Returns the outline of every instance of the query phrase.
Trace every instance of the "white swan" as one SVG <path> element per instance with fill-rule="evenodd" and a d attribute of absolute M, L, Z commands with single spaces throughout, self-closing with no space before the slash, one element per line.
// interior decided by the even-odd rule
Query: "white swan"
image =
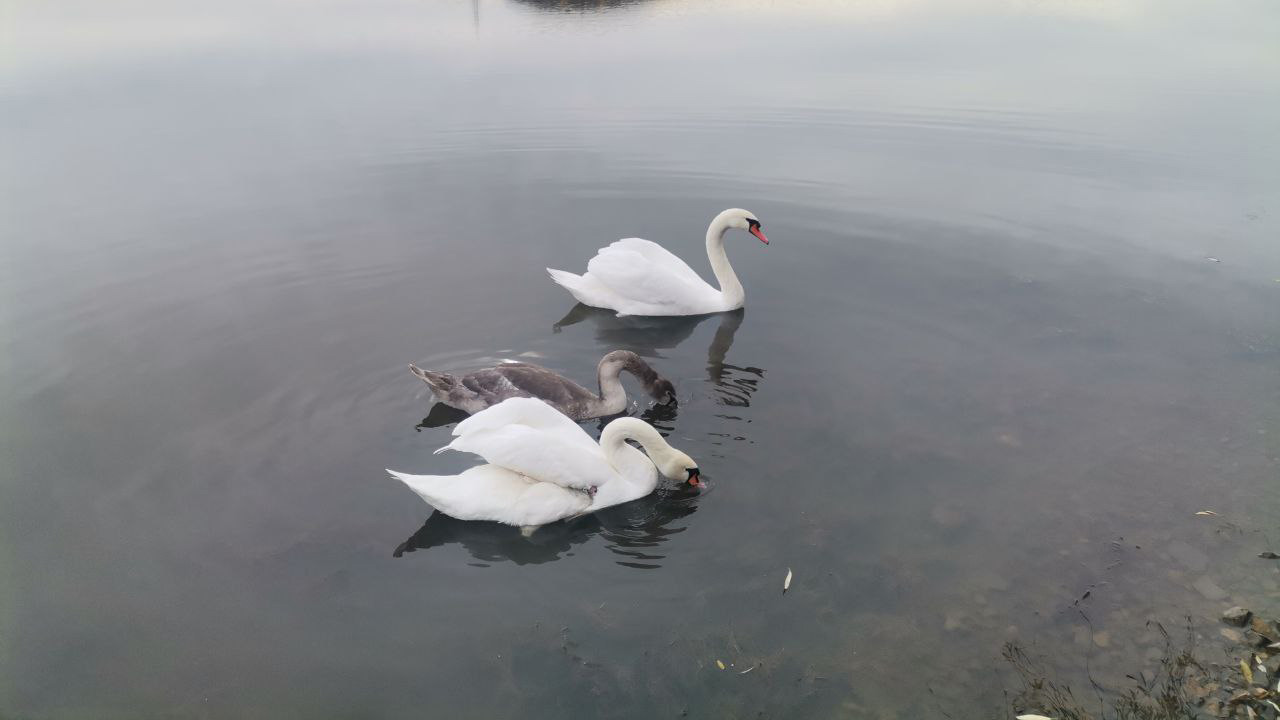
<path fill-rule="evenodd" d="M 588 271 L 581 276 L 561 270 L 547 269 L 553 280 L 568 290 L 578 301 L 591 306 L 614 310 L 619 315 L 670 316 L 696 315 L 734 310 L 744 306 L 745 292 L 727 258 L 723 243 L 725 232 L 730 229 L 746 230 L 768 245 L 757 218 L 747 210 L 727 209 L 714 218 L 706 232 L 706 250 L 714 274 L 720 286 L 719 291 L 707 283 L 683 261 L 657 244 L 640 238 L 625 238 L 599 250 L 597 255 L 588 262 Z"/>
<path fill-rule="evenodd" d="M 453 476 L 412 475 L 388 470 L 391 476 L 401 481 L 438 511 L 461 520 L 487 520 L 521 527 L 526 534 L 542 525 L 645 497 L 656 488 L 660 474 L 698 486 L 700 477 L 697 465 L 688 455 L 670 446 L 652 426 L 636 418 L 619 418 L 606 425 L 598 444 L 572 420 L 540 400 L 532 398 L 511 398 L 484 410 L 459 423 L 452 432 L 456 439 L 436 453 L 449 449 L 478 454 L 488 462 Z M 648 456 L 626 443 L 627 439 L 638 441 Z"/>

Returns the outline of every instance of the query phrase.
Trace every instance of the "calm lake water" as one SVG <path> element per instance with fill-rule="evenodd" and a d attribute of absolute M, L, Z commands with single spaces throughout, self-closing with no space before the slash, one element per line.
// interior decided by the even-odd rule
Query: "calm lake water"
<path fill-rule="evenodd" d="M 1280 609 L 1280 570 L 1255 555 L 1280 539 L 1280 6 L 1266 0 L 1227 3 L 994 0 L 479 2 L 99 2 L 59 0 L 11 6 L 0 94 L 0 715 L 6 718 L 277 717 L 1005 717 L 1003 642 L 1015 638 L 1068 676 L 1086 668 L 1112 688 L 1153 659 L 1152 619 L 1176 628 L 1190 616 L 1210 653 L 1227 604 Z M 382 469 L 446 474 L 475 463 L 470 455 L 435 455 L 458 416 L 439 411 L 405 365 L 457 370 L 528 358 L 588 384 L 599 356 L 613 348 L 636 349 L 678 385 L 674 412 L 632 404 L 700 462 L 710 487 L 698 495 L 675 489 L 522 539 L 514 529 L 442 519 Z M 597 247 L 631 234 L 662 242 L 710 278 L 701 240 L 712 215 L 734 205 L 759 214 L 772 245 L 736 233 L 727 246 L 748 293 L 745 312 L 694 319 L 623 319 L 577 307 L 542 268 L 582 269 Z"/>

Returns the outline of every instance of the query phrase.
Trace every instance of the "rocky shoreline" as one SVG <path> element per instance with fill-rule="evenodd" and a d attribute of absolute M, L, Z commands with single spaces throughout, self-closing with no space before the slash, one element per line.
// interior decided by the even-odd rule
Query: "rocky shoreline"
<path fill-rule="evenodd" d="M 1246 608 L 1235 606 L 1222 613 L 1222 622 L 1228 626 L 1221 629 L 1220 634 L 1236 646 L 1236 663 L 1210 667 L 1214 680 L 1203 683 L 1189 683 L 1188 690 L 1206 714 L 1218 718 L 1259 718 L 1263 720 L 1273 720 L 1280 716 L 1280 619 L 1263 617 Z"/>
<path fill-rule="evenodd" d="M 1195 633 L 1189 626 L 1186 644 L 1179 648 L 1162 626 L 1156 625 L 1166 642 L 1157 673 L 1140 672 L 1126 676 L 1135 684 L 1124 692 L 1113 692 L 1106 704 L 1098 694 L 1097 705 L 1077 697 L 1071 687 L 1048 676 L 1015 642 L 1005 645 L 1004 657 L 1022 677 L 1023 690 L 1012 698 L 1012 713 L 1022 720 L 1044 718 L 1051 720 L 1190 720 L 1234 719 L 1249 720 L 1280 720 L 1280 620 L 1272 614 L 1261 614 L 1237 605 L 1222 612 L 1219 635 L 1228 642 L 1224 662 L 1209 662 L 1196 654 Z M 1096 692 L 1103 689 L 1094 683 Z"/>

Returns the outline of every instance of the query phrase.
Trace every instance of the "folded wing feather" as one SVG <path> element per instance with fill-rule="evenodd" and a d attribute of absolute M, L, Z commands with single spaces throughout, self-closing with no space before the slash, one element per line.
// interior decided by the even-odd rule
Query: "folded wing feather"
<path fill-rule="evenodd" d="M 632 314 L 661 313 L 668 306 L 694 306 L 715 302 L 718 292 L 704 281 L 683 261 L 657 244 L 638 238 L 631 238 L 618 241 L 602 249 L 588 263 L 588 274 L 611 292 L 638 306 L 627 311 Z"/>
<path fill-rule="evenodd" d="M 616 472 L 606 460 L 599 446 L 573 421 L 540 400 L 529 398 L 511 398 L 478 413 L 458 424 L 454 430 L 455 440 L 439 451 L 452 450 L 472 453 L 482 457 L 489 463 L 535 480 L 579 490 L 597 487 L 615 476 Z"/>

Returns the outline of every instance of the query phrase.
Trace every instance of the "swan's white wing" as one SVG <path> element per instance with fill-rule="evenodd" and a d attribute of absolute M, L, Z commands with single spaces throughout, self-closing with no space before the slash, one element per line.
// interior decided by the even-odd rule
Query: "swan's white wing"
<path fill-rule="evenodd" d="M 478 413 L 458 424 L 454 431 L 455 438 L 445 449 L 474 453 L 492 464 L 538 481 L 550 483 L 563 487 L 583 490 L 601 485 L 617 475 L 607 462 L 599 446 L 575 422 L 540 400 L 532 398 L 511 398 Z"/>
<path fill-rule="evenodd" d="M 576 422 L 539 399 L 519 397 L 510 398 L 474 414 L 456 425 L 452 433 L 454 437 L 462 437 L 479 431 L 496 429 L 511 425 L 522 425 L 554 432 L 560 432 L 577 437 L 588 445 L 595 446 L 595 442 L 586 434 Z"/>
<path fill-rule="evenodd" d="M 624 238 L 615 242 L 599 252 L 608 251 L 610 248 L 635 252 L 642 256 L 656 268 L 660 268 L 690 284 L 706 284 L 698 274 L 684 261 L 657 243 L 640 238 Z"/>
<path fill-rule="evenodd" d="M 436 509 L 447 515 L 462 520 L 487 520 L 518 526 L 538 526 L 577 515 L 588 509 L 591 501 L 587 494 L 547 483 L 533 481 L 514 472 L 491 465 L 473 467 L 457 476 L 412 475 L 388 470 L 391 476 L 401 481 Z"/>
<path fill-rule="evenodd" d="M 632 314 L 680 314 L 712 311 L 720 297 L 720 293 L 705 282 L 683 261 L 657 244 L 638 238 L 627 238 L 601 249 L 589 262 L 586 278 L 593 279 L 619 298 L 612 307 L 622 312 Z"/>

